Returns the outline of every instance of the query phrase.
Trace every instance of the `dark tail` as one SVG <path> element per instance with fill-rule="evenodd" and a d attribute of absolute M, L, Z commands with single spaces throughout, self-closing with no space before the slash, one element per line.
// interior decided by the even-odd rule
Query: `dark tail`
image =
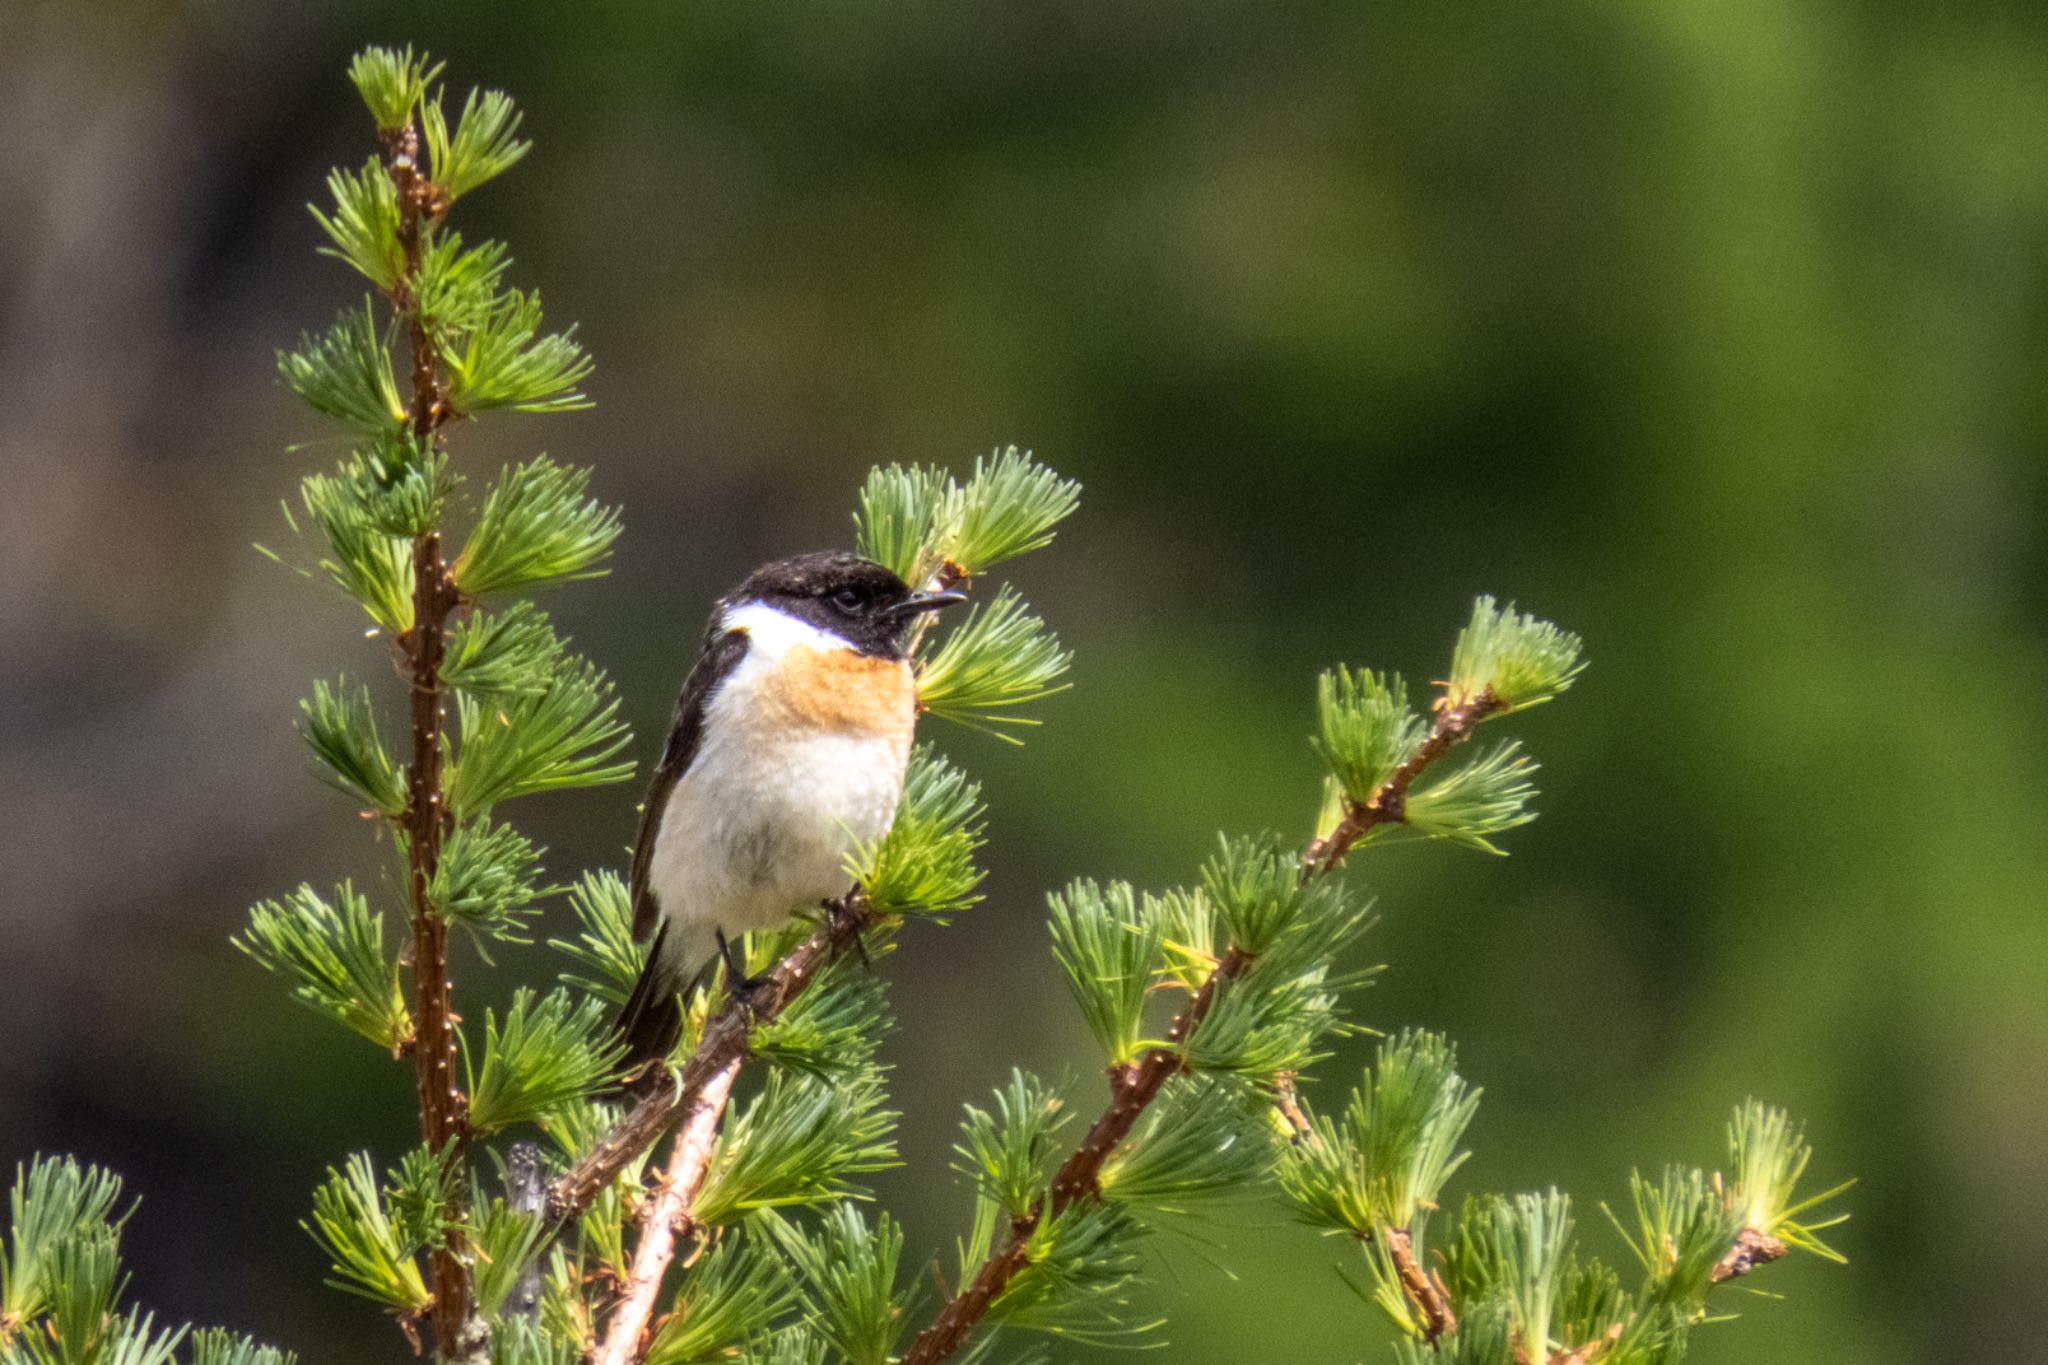
<path fill-rule="evenodd" d="M 678 994 L 685 984 L 663 950 L 670 926 L 664 919 L 652 942 L 646 964 L 620 1015 L 618 1032 L 627 1049 L 620 1069 L 627 1078 L 628 1088 L 638 1088 L 660 1076 L 660 1069 L 681 1033 L 684 1018 Z"/>

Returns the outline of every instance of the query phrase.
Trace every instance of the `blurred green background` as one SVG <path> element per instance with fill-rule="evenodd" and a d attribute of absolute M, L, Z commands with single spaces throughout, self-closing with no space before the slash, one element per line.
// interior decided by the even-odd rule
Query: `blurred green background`
<path fill-rule="evenodd" d="M 381 865 L 367 829 L 307 772 L 292 705 L 314 675 L 383 667 L 351 609 L 248 549 L 283 536 L 276 502 L 334 449 L 273 378 L 273 353 L 361 294 L 304 214 L 328 167 L 367 155 L 371 130 L 341 72 L 363 42 L 415 43 L 521 100 L 536 152 L 462 209 L 464 234 L 497 233 L 599 360 L 589 415 L 488 421 L 457 434 L 472 469 L 542 446 L 595 469 L 629 523 L 613 576 L 547 603 L 621 683 L 647 760 L 711 597 L 770 555 L 849 541 L 853 488 L 876 460 L 951 461 L 1013 441 L 1086 483 L 1084 510 L 1019 579 L 1077 653 L 1074 682 L 1024 750 L 934 729 L 992 801 L 989 902 L 890 961 L 903 1026 L 890 1044 L 909 1167 L 878 1182 L 919 1263 L 965 1228 L 969 1195 L 945 1169 L 955 1114 L 1020 1063 L 1065 1076 L 1092 1109 L 1096 1064 L 1044 945 L 1041 894 L 1075 874 L 1185 880 L 1220 829 L 1305 831 L 1314 807 L 1313 673 L 1338 659 L 1438 677 L 1472 594 L 1491 590 L 1584 633 L 1594 667 L 1571 697 L 1521 723 L 1547 790 L 1507 861 L 1413 846 L 1363 860 L 1384 912 L 1363 1022 L 1447 1029 L 1485 1097 L 1458 1189 L 1567 1187 L 1596 1246 L 1631 1165 L 1716 1160 L 1729 1105 L 1753 1092 L 1806 1118 L 1823 1181 L 1857 1175 L 1843 1269 L 1804 1259 L 1773 1268 L 1692 1357 L 1702 1363 L 2048 1360 L 2048 751 L 2042 368 L 2048 329 L 2048 11 L 1998 0 L 1429 3 L 514 5 L 10 4 L 0 22 L 0 639 L 1 1160 L 61 1149 L 122 1169 L 146 1200 L 129 1233 L 136 1298 L 173 1317 L 230 1322 L 324 1360 L 399 1360 L 405 1349 L 375 1310 L 330 1291 L 298 1220 L 321 1168 L 365 1143 L 390 1156 L 410 1137 L 411 1076 L 303 1012 L 225 943 L 253 898 Z M 1344 1252 L 1257 1210 L 1210 1248 L 1166 1248 L 1155 1293 L 1176 1362 L 1385 1360 L 1385 1331 L 1330 1270 Z M 623 787 L 529 806 L 557 873 L 621 861 L 639 791 Z M 471 1010 L 544 966 L 457 969 Z M 1363 1044 L 1322 1069 L 1326 1100 L 1355 1078 Z"/>

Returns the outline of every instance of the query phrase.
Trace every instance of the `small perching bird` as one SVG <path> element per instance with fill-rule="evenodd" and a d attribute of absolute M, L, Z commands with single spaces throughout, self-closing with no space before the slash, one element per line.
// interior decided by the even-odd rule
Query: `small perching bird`
<path fill-rule="evenodd" d="M 921 614 L 964 599 L 959 592 L 915 591 L 888 568 L 849 552 L 803 554 L 763 565 L 716 604 L 698 659 L 683 687 L 672 728 L 645 801 L 630 873 L 634 941 L 653 940 L 647 963 L 621 1015 L 629 1071 L 666 1058 L 682 1027 L 679 992 L 721 954 L 737 982 L 745 976 L 728 937 L 774 927 L 848 889 L 848 854 L 886 833 L 902 793 L 917 711 L 917 683 L 905 644 L 910 626 Z"/>

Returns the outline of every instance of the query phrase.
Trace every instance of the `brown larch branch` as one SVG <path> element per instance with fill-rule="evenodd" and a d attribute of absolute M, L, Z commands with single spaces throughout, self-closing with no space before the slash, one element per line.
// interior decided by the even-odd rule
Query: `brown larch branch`
<path fill-rule="evenodd" d="M 579 1215 L 615 1177 L 663 1136 L 725 1067 L 738 1065 L 748 1053 L 752 1027 L 778 1017 L 833 962 L 858 943 L 863 933 L 883 920 L 857 892 L 836 902 L 825 923 L 772 969 L 744 1002 L 730 1001 L 710 1020 L 691 1058 L 676 1072 L 675 1083 L 641 1099 L 595 1146 L 549 1186 L 547 1205 L 551 1221 L 559 1223 Z"/>
<path fill-rule="evenodd" d="M 648 1330 L 660 1288 L 679 1241 L 694 1229 L 689 1211 L 707 1175 L 716 1140 L 718 1123 L 744 1058 L 736 1054 L 710 1076 L 686 1104 L 666 1173 L 640 1209 L 641 1231 L 632 1266 L 603 1342 L 593 1359 L 593 1365 L 634 1365 L 644 1359 L 649 1341 Z"/>
<path fill-rule="evenodd" d="M 957 1296 L 948 1300 L 898 1365 L 936 1365 L 953 1354 L 1024 1265 L 1030 1237 L 1048 1213 L 1055 1216 L 1079 1198 L 1100 1198 L 1099 1175 L 1104 1163 L 1128 1137 L 1139 1118 L 1172 1076 L 1186 1067 L 1186 1042 L 1211 1009 L 1217 992 L 1251 966 L 1252 957 L 1233 944 L 1168 1029 L 1166 1045 L 1148 1050 L 1137 1062 L 1110 1070 L 1111 1099 L 1077 1148 L 1058 1169 L 1049 1188 L 1049 1198 L 1013 1220 L 1010 1231 Z M 1458 705 L 1439 704 L 1431 732 L 1366 802 L 1348 802 L 1344 819 L 1329 835 L 1313 841 L 1302 857 L 1301 876 L 1304 881 L 1332 870 L 1356 842 L 1375 825 L 1401 821 L 1408 787 L 1432 764 L 1470 735 L 1479 722 L 1507 709 L 1489 689 Z M 1442 1332 L 1455 1324 L 1446 1294 L 1418 1267 L 1411 1267 L 1434 1307 L 1417 1302 L 1426 1316 L 1434 1312 Z"/>
<path fill-rule="evenodd" d="M 422 1140 L 436 1151 L 467 1140 L 466 1099 L 460 1087 L 447 955 L 447 924 L 436 914 L 429 891 L 451 820 L 443 799 L 442 765 L 447 699 L 440 677 L 449 617 L 460 600 L 443 557 L 439 530 L 430 529 L 414 537 L 412 623 L 401 639 L 410 691 L 411 748 L 407 774 L 407 806 L 401 818 L 406 840 L 413 934 L 411 961 L 415 991 L 414 1059 Z M 447 413 L 436 347 L 418 312 L 416 283 L 421 267 L 423 233 L 443 205 L 439 194 L 419 169 L 420 140 L 416 123 L 381 132 L 400 213 L 397 235 L 406 269 L 393 300 L 409 321 L 412 390 L 407 422 L 416 440 L 431 444 Z M 471 1328 L 470 1279 L 460 1225 L 464 1210 L 458 1193 L 444 1211 L 451 1230 L 430 1258 L 436 1350 L 445 1359 L 456 1359 L 479 1345 Z"/>

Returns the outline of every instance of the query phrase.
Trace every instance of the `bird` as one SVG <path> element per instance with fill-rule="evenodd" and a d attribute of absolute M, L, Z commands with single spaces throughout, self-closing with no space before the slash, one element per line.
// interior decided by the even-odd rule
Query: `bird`
<path fill-rule="evenodd" d="M 737 994 L 750 986 L 729 937 L 775 927 L 847 890 L 849 853 L 886 833 L 902 796 L 917 711 L 917 683 L 907 646 L 911 625 L 925 614 L 965 599 L 958 591 L 911 588 L 892 569 L 848 551 L 823 551 L 770 560 L 716 602 L 643 805 L 629 876 L 633 940 L 652 945 L 617 1026 L 625 1047 L 620 1075 L 644 1081 L 657 1074 L 682 1029 L 679 993 L 722 956 Z"/>

